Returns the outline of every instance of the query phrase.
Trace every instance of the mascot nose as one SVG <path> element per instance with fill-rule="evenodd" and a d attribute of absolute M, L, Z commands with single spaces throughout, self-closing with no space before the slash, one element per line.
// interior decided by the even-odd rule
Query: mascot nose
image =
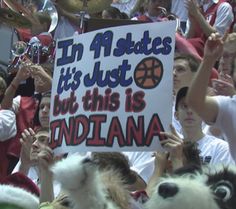
<path fill-rule="evenodd" d="M 164 198 L 172 197 L 177 194 L 177 193 L 179 190 L 178 186 L 174 183 L 164 182 L 166 183 L 163 183 L 159 186 L 158 191 L 159 195 L 163 197 Z"/>

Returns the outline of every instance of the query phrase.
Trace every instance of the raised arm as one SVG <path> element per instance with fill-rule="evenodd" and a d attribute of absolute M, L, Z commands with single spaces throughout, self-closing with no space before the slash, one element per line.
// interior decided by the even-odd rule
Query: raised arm
<path fill-rule="evenodd" d="M 12 108 L 13 98 L 15 97 L 16 91 L 18 88 L 21 82 L 25 80 L 30 77 L 30 75 L 29 68 L 26 66 L 24 66 L 20 68 L 11 83 L 6 90 L 5 93 L 4 97 L 1 103 L 1 108 L 4 109 L 10 109 Z"/>
<path fill-rule="evenodd" d="M 208 37 L 211 33 L 216 32 L 216 29 L 208 23 L 204 16 L 202 14 L 196 1 L 197 0 L 185 0 L 185 7 L 187 8 L 189 16 L 189 19 L 193 28 L 196 23 L 199 25 L 203 32 L 206 37 Z M 187 34 L 188 38 L 192 38 L 193 34 Z"/>
<path fill-rule="evenodd" d="M 35 132 L 32 130 L 34 129 L 28 128 L 30 129 L 26 129 L 22 132 L 20 140 L 22 147 L 21 146 L 20 160 L 19 167 L 17 171 L 22 173 L 26 175 L 27 177 L 30 168 L 31 168 L 35 163 L 30 160 L 30 151 L 32 146 L 33 140 L 34 142 Z"/>
<path fill-rule="evenodd" d="M 213 67 L 215 63 L 222 54 L 224 41 L 223 40 L 218 33 L 212 33 L 208 39 L 205 46 L 204 51 L 204 56 L 197 73 L 192 82 L 190 86 L 186 100 L 187 104 L 206 122 L 211 123 L 215 122 L 218 112 L 218 106 L 216 101 L 214 97 L 210 97 L 206 96 L 207 94 L 207 89 L 209 80 L 211 73 L 212 67 Z"/>
<path fill-rule="evenodd" d="M 41 187 L 40 185 L 41 190 L 40 197 L 40 202 L 49 202 L 53 201 L 54 197 L 53 184 L 53 177 L 52 173 L 49 168 L 52 165 L 53 161 L 53 153 L 49 146 L 47 146 L 45 145 L 39 153 L 38 156 L 38 160 L 39 176 Z"/>

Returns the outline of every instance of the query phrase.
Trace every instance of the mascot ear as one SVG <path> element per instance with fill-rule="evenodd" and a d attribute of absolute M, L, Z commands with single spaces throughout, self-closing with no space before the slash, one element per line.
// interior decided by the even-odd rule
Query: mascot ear
<path fill-rule="evenodd" d="M 53 173 L 55 181 L 56 180 L 61 183 L 63 188 L 67 190 L 76 189 L 74 190 L 79 190 L 80 188 L 79 186 L 81 182 L 79 181 L 85 174 L 89 174 L 94 175 L 96 168 L 95 166 L 92 166 L 92 163 L 90 159 L 77 155 L 72 155 L 58 162 L 53 166 L 52 166 L 51 170 Z M 86 171 L 91 170 L 91 172 L 86 173 L 88 172 Z M 91 177 L 87 175 L 86 177 Z"/>

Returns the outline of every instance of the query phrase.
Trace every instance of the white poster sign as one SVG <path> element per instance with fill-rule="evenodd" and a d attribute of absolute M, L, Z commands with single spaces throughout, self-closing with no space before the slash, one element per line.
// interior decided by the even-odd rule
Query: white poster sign
<path fill-rule="evenodd" d="M 175 21 L 168 21 L 157 23 L 148 23 L 123 26 L 109 28 L 74 36 L 64 39 L 58 41 L 56 47 L 56 55 L 53 82 L 50 118 L 50 123 L 51 139 L 50 146 L 57 152 L 100 151 L 146 151 L 156 150 L 160 145 L 159 141 L 164 138 L 158 134 L 161 131 L 167 130 L 171 121 L 172 100 L 173 84 L 172 79 L 173 60 L 175 44 Z"/>

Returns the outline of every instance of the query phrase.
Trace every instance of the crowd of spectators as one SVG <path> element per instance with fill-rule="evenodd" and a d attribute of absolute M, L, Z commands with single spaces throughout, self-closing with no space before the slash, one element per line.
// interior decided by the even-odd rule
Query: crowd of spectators
<path fill-rule="evenodd" d="M 110 7 L 95 16 L 106 19 L 118 19 L 148 22 L 156 22 L 176 20 L 177 24 L 176 31 L 176 45 L 173 72 L 173 119 L 170 125 L 170 131 L 160 132 L 167 139 L 160 143 L 166 152 L 147 152 L 99 153 L 87 153 L 98 164 L 100 169 L 117 169 L 125 180 L 130 192 L 134 193 L 141 190 L 147 191 L 138 201 L 144 201 L 153 191 L 153 187 L 161 176 L 189 164 L 193 164 L 198 166 L 223 164 L 224 165 L 234 165 L 236 160 L 236 118 L 236 32 L 234 32 L 235 8 L 234 1 L 220 0 L 131 0 L 122 3 L 114 0 Z M 36 60 L 22 59 L 10 77 L 2 68 L 0 74 L 0 179 L 5 179 L 17 173 L 31 179 L 39 189 L 40 203 L 50 202 L 62 205 L 68 203 L 65 193 L 60 193 L 60 187 L 54 180 L 49 167 L 66 156 L 54 156 L 53 151 L 49 145 L 49 128 L 50 102 L 53 72 L 53 66 L 52 53 L 46 59 Z M 46 31 L 34 32 L 21 40 L 31 42 L 36 40 L 42 43 L 49 41 L 52 45 L 59 38 L 70 36 L 79 31 L 80 17 L 76 14 L 71 13 L 56 5 L 59 16 L 58 24 L 55 30 L 50 33 Z M 21 86 L 25 86 L 34 93 L 26 96 Z M 30 84 L 25 82 L 31 80 Z"/>

